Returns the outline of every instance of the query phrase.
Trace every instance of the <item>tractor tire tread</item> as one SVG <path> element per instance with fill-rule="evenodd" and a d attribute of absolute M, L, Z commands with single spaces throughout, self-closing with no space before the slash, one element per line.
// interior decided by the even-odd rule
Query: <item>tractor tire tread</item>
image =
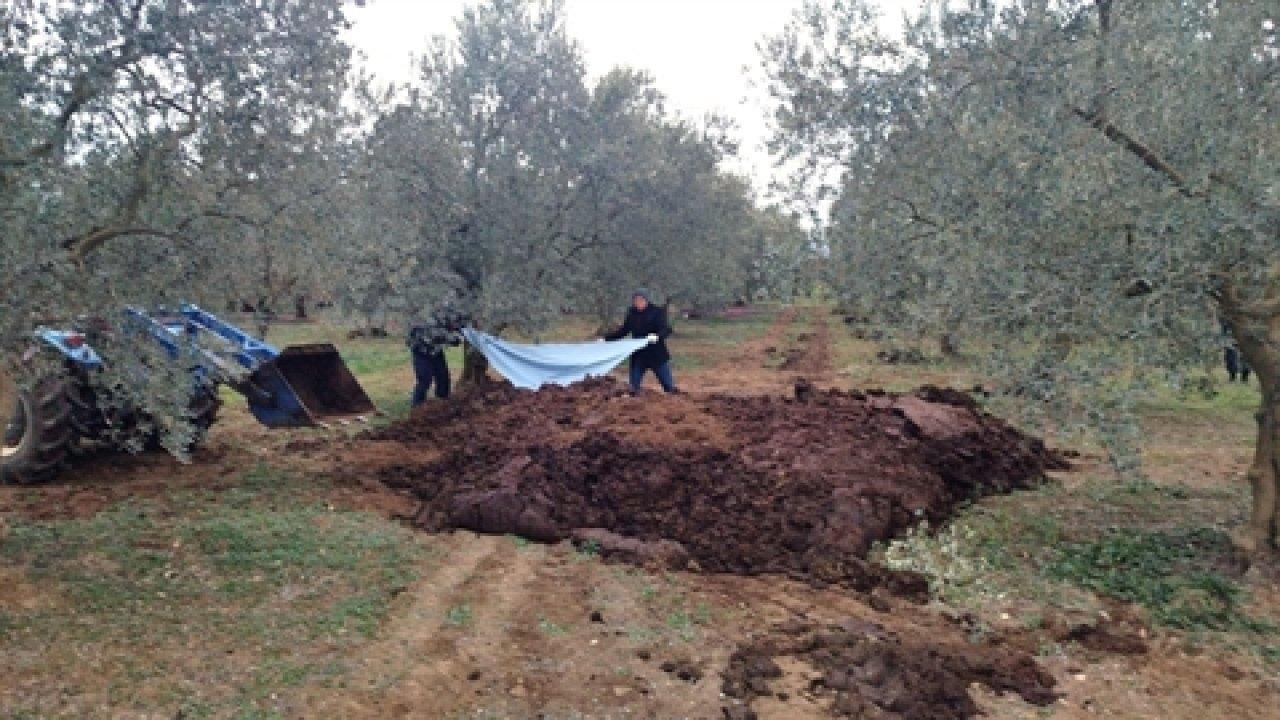
<path fill-rule="evenodd" d="M 70 450 L 77 437 L 76 430 L 70 421 L 71 409 L 68 394 L 67 380 L 59 377 L 44 379 L 37 383 L 33 394 L 31 411 L 35 418 L 31 428 L 39 433 L 36 443 L 20 461 L 0 464 L 0 481 L 18 484 L 36 484 L 50 480 L 62 470 Z"/>

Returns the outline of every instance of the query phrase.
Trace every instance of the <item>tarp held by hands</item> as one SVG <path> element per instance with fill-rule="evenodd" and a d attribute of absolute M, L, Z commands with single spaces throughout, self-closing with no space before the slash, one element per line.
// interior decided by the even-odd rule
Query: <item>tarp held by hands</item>
<path fill-rule="evenodd" d="M 484 354 L 490 364 L 494 367 L 516 387 L 535 390 L 545 384 L 568 385 L 593 376 L 605 375 L 636 351 L 648 344 L 645 339 L 567 344 L 544 344 L 534 345 L 511 343 L 471 328 L 464 328 L 462 332 L 467 342 Z"/>

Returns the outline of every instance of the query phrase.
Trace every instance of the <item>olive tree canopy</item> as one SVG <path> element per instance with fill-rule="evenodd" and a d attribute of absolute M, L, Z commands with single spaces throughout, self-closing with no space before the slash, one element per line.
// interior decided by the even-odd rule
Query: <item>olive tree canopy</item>
<path fill-rule="evenodd" d="M 1189 0 L 1117 2 L 1101 0 L 936 3 L 910 22 L 901 41 L 878 33 L 875 7 L 865 0 L 810 1 L 789 27 L 765 46 L 765 68 L 775 103 L 776 148 L 785 158 L 802 159 L 808 181 L 834 170 L 840 178 L 830 231 L 834 252 L 846 268 L 844 294 L 859 311 L 903 331 L 957 334 L 971 339 L 1019 405 L 1096 427 L 1120 470 L 1136 470 L 1132 410 L 1151 383 L 1179 383 L 1221 349 L 1223 323 L 1259 375 L 1263 393 L 1256 460 L 1249 474 L 1255 490 L 1253 517 L 1242 543 L 1249 549 L 1275 537 L 1280 405 L 1280 54 L 1275 2 Z"/>
<path fill-rule="evenodd" d="M 0 6 L 0 276 L 0 346 L 10 371 L 21 377 L 28 369 L 15 362 L 36 323 L 66 323 L 81 315 L 99 315 L 113 321 L 120 306 L 221 297 L 219 282 L 196 283 L 210 268 L 226 265 L 227 251 L 264 227 L 284 194 L 278 184 L 305 163 L 336 117 L 350 53 L 338 36 L 345 24 L 340 0 L 294 0 L 268 3 L 200 2 L 193 0 L 91 0 L 67 4 L 12 0 Z M 130 347 L 114 350 L 116 382 L 134 384 L 133 391 L 156 393 L 164 373 L 128 372 Z"/>

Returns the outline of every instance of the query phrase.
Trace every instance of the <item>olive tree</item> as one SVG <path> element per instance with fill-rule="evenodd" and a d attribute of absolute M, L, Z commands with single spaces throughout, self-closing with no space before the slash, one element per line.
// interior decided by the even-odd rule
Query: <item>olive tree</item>
<path fill-rule="evenodd" d="M 620 67 L 605 75 L 593 90 L 581 183 L 586 197 L 579 207 L 585 248 L 573 270 L 575 299 L 604 323 L 614 321 L 635 286 L 647 286 L 665 300 L 690 308 L 724 303 L 740 295 L 747 280 L 752 233 L 758 220 L 749 184 L 724 172 L 719 166 L 733 150 L 720 121 L 713 118 L 702 128 L 668 113 L 663 97 L 646 74 Z"/>
<path fill-rule="evenodd" d="M 326 288 L 341 308 L 372 327 L 385 328 L 388 320 L 417 321 L 445 302 L 460 300 L 462 286 L 449 261 L 450 245 L 460 240 L 465 215 L 458 194 L 464 180 L 461 151 L 450 132 L 409 100 L 396 99 L 394 92 L 371 92 L 367 86 L 362 91 L 362 115 L 370 120 L 371 129 L 355 139 L 348 171 L 349 179 L 343 182 L 340 196 L 344 214 L 338 221 L 330 273 L 324 274 Z"/>
<path fill-rule="evenodd" d="M 371 208 L 389 199 L 396 211 L 358 220 L 378 235 L 404 280 L 394 280 L 397 311 L 409 315 L 429 313 L 431 303 L 451 299 L 479 326 L 495 333 L 513 329 L 532 334 L 544 328 L 565 309 L 586 307 L 603 316 L 638 283 L 658 284 L 665 294 L 691 303 L 732 296 L 753 208 L 748 185 L 723 173 L 717 166 L 731 149 L 717 121 L 700 128 L 666 114 L 659 94 L 644 73 L 620 69 L 606 74 L 593 89 L 588 86 L 580 50 L 565 31 L 562 1 L 486 0 L 467 8 L 456 23 L 456 39 L 437 39 L 421 57 L 420 76 L 403 101 L 385 103 L 365 148 Z M 463 379 L 483 378 L 483 356 L 469 352 Z"/>
<path fill-rule="evenodd" d="M 0 346 L 8 373 L 29 387 L 41 373 L 27 350 L 31 330 L 38 323 L 64 324 L 80 316 L 99 316 L 110 325 L 121 305 L 216 299 L 222 294 L 207 271 L 221 266 L 249 235 L 255 208 L 268 203 L 287 167 L 301 163 L 304 140 L 336 114 L 350 55 L 338 36 L 345 24 L 340 0 L 241 3 L 186 0 L 88 0 L 71 4 L 12 0 L 0 6 L 0 277 Z M 144 343 L 123 342 L 108 349 L 112 361 L 102 381 L 158 415 L 182 419 L 191 382 Z M 171 447 L 182 448 L 187 440 L 174 436 Z"/>
<path fill-rule="evenodd" d="M 573 223 L 573 209 L 583 196 L 574 182 L 578 176 L 577 158 L 588 95 L 580 53 L 565 31 L 562 2 L 533 3 L 522 0 L 489 0 L 466 9 L 456 24 L 456 41 L 439 40 L 422 56 L 420 82 L 414 97 L 417 108 L 447 145 L 458 149 L 462 174 L 448 192 L 449 230 L 437 241 L 444 271 L 461 291 L 461 304 L 477 324 L 495 331 L 513 327 L 531 329 L 546 323 L 558 308 L 565 277 L 561 271 L 581 240 Z M 468 353 L 465 378 L 482 379 L 484 362 L 477 353 Z"/>
<path fill-rule="evenodd" d="M 803 168 L 802 181 L 839 176 L 830 232 L 834 254 L 846 268 L 844 292 L 862 311 L 895 328 L 968 336 L 984 353 L 1005 394 L 1058 420 L 1079 419 L 1099 430 L 1118 469 L 1137 472 L 1134 404 L 1156 384 L 1179 383 L 1205 366 L 1206 355 L 1220 350 L 1219 325 L 1224 322 L 1262 384 L 1256 456 L 1248 475 L 1254 492 L 1251 520 L 1238 540 L 1247 551 L 1275 541 L 1280 440 L 1280 242 L 1280 51 L 1274 2 L 1038 0 L 936 4 L 910 21 L 901 41 L 880 34 L 874 6 L 862 0 L 810 1 L 786 30 L 765 45 L 765 69 L 775 102 L 775 148 Z"/>

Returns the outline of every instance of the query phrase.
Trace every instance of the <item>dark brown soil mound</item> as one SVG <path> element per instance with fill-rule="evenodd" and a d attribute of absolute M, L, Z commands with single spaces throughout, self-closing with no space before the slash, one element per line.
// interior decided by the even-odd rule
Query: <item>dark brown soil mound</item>
<path fill-rule="evenodd" d="M 935 522 L 946 518 L 960 502 L 1031 485 L 1058 462 L 1040 442 L 979 411 L 967 395 L 932 389 L 905 396 L 818 391 L 801 382 L 795 398 L 746 397 L 629 396 L 612 380 L 531 393 L 500 386 L 427 407 L 407 421 L 374 433 L 372 440 L 435 448 L 435 453 L 405 452 L 405 463 L 383 465 L 376 473 L 385 484 L 410 490 L 424 502 L 417 523 L 430 530 L 461 528 L 552 541 L 574 538 L 628 559 L 742 574 L 775 573 L 863 588 L 904 582 L 920 591 L 919 579 L 888 575 L 862 559 L 873 542 L 891 537 L 925 518 Z"/>
<path fill-rule="evenodd" d="M 800 691 L 809 698 L 825 700 L 835 717 L 917 720 L 957 720 L 976 716 L 979 710 L 967 691 L 976 682 L 999 692 L 1015 692 L 1028 702 L 1046 706 L 1058 697 L 1053 691 L 1055 680 L 1028 655 L 1003 648 L 951 643 L 936 638 L 893 632 L 879 625 L 852 618 L 838 626 L 824 627 L 798 622 L 777 629 L 767 637 L 736 650 L 723 677 L 723 695 L 740 703 L 727 706 L 726 715 L 750 718 L 755 716 L 748 708 L 752 698 L 783 695 L 783 671 L 777 661 L 784 658 L 805 669 L 808 676 Z"/>

